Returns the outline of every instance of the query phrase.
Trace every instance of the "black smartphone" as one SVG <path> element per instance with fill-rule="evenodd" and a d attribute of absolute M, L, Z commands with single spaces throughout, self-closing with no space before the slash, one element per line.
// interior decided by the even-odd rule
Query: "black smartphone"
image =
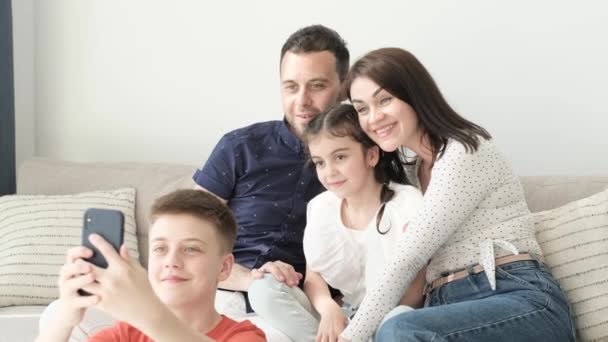
<path fill-rule="evenodd" d="M 90 208 L 85 211 L 84 215 L 84 219 L 81 237 L 82 237 L 81 244 L 93 251 L 93 257 L 85 259 L 98 267 L 107 268 L 108 264 L 106 260 L 99 250 L 92 245 L 89 240 L 89 235 L 94 233 L 99 235 L 112 245 L 114 249 L 118 252 L 123 243 L 124 233 L 124 216 L 122 212 L 117 210 L 107 209 Z M 91 295 L 83 290 L 79 290 L 79 295 Z"/>
<path fill-rule="evenodd" d="M 112 245 L 117 252 L 123 243 L 124 231 L 124 216 L 122 212 L 117 210 L 90 208 L 85 211 L 82 233 L 82 245 L 94 251 L 93 256 L 86 260 L 102 268 L 107 268 L 108 264 L 103 255 L 89 242 L 89 235 L 94 233 L 103 237 L 106 241 Z"/>

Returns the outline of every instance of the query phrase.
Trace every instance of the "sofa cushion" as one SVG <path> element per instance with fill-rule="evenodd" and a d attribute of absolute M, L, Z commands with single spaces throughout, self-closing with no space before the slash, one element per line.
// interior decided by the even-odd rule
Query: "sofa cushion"
<path fill-rule="evenodd" d="M 66 250 L 71 247 L 80 245 L 84 211 L 91 207 L 121 210 L 125 217 L 125 244 L 133 257 L 138 257 L 138 251 L 135 220 L 134 216 L 135 190 L 130 187 L 116 190 L 90 192 L 71 195 L 16 195 L 0 197 L 0 307 L 16 305 L 46 305 L 58 297 L 57 282 L 59 271 L 65 260 Z"/>
<path fill-rule="evenodd" d="M 603 190 L 608 189 L 608 176 L 522 176 L 521 181 L 524 188 L 526 201 L 531 211 L 536 212 L 557 208 L 574 201 L 588 197 Z"/>
<path fill-rule="evenodd" d="M 0 331 L 2 332 L 0 335 L 0 342 L 29 341 L 34 341 L 38 333 L 38 322 L 41 315 L 45 308 L 45 306 L 15 306 L 0 308 Z"/>
<path fill-rule="evenodd" d="M 608 338 L 608 295 L 608 189 L 593 196 L 570 203 L 559 208 L 534 214 L 538 240 L 541 246 L 547 263 L 551 268 L 553 274 L 566 294 L 573 309 L 573 314 L 580 337 L 584 340 L 598 340 L 602 338 Z"/>
<path fill-rule="evenodd" d="M 133 187 L 137 191 L 135 210 L 140 256 L 140 262 L 147 267 L 148 243 L 147 237 L 149 225 L 147 215 L 153 201 L 160 196 L 180 188 L 191 188 L 195 186 L 192 176 L 196 168 L 195 166 L 155 163 L 79 163 L 40 158 L 28 159 L 20 165 L 18 173 L 17 188 L 17 194 L 40 194 L 55 195 L 124 187 Z"/>

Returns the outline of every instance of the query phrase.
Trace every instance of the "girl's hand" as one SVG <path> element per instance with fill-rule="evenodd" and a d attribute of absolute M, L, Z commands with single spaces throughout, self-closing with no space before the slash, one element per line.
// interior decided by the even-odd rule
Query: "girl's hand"
<path fill-rule="evenodd" d="M 347 325 L 347 320 L 341 308 L 334 302 L 328 305 L 327 308 L 320 312 L 321 318 L 315 342 L 334 342 L 338 341 L 340 335 Z"/>

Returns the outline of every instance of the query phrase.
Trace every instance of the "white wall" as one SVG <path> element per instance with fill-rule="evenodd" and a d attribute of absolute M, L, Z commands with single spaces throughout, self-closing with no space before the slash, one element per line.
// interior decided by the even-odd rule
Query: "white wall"
<path fill-rule="evenodd" d="M 34 35 L 35 9 L 33 0 L 13 0 L 12 5 L 13 27 L 13 49 L 14 71 L 15 121 L 15 129 L 16 165 L 20 165 L 22 161 L 35 155 L 35 81 L 34 60 L 35 42 Z"/>
<path fill-rule="evenodd" d="M 299 27 L 319 22 L 336 29 L 349 43 L 354 58 L 371 49 L 389 45 L 407 48 L 416 54 L 429 69 L 453 106 L 462 114 L 485 127 L 493 134 L 520 174 L 608 174 L 608 158 L 604 157 L 608 142 L 604 136 L 608 123 L 606 90 L 608 50 L 608 6 L 599 1 L 562 2 L 547 0 L 499 2 L 487 1 L 324 1 L 289 2 L 281 1 L 160 1 L 56 0 L 36 2 L 35 42 L 36 150 L 37 155 L 80 161 L 152 161 L 200 164 L 223 132 L 257 121 L 281 118 L 278 77 L 279 50 L 286 37 Z"/>

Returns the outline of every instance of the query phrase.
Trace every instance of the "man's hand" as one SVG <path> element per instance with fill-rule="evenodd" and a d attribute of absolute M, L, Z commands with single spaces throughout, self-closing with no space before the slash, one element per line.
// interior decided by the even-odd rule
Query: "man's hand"
<path fill-rule="evenodd" d="M 259 279 L 263 278 L 265 273 L 270 273 L 274 276 L 276 280 L 286 284 L 290 287 L 297 286 L 299 282 L 304 276 L 300 273 L 295 271 L 294 267 L 289 264 L 285 263 L 281 261 L 271 261 L 266 263 L 261 267 L 256 269 L 252 269 L 251 273 L 254 279 Z"/>
<path fill-rule="evenodd" d="M 340 335 L 347 325 L 347 320 L 341 308 L 334 302 L 330 302 L 320 311 L 321 318 L 315 342 L 334 342 L 338 341 Z"/>
<path fill-rule="evenodd" d="M 156 312 L 164 306 L 154 293 L 149 283 L 146 271 L 137 261 L 131 259 L 125 246 L 121 246 L 119 255 L 110 244 L 99 235 L 93 234 L 89 237 L 90 242 L 98 249 L 108 262 L 108 267 L 104 269 L 91 265 L 97 282 L 83 288 L 100 299 L 95 307 L 103 311 L 118 320 L 124 321 L 137 327 L 142 324 L 146 313 Z"/>

